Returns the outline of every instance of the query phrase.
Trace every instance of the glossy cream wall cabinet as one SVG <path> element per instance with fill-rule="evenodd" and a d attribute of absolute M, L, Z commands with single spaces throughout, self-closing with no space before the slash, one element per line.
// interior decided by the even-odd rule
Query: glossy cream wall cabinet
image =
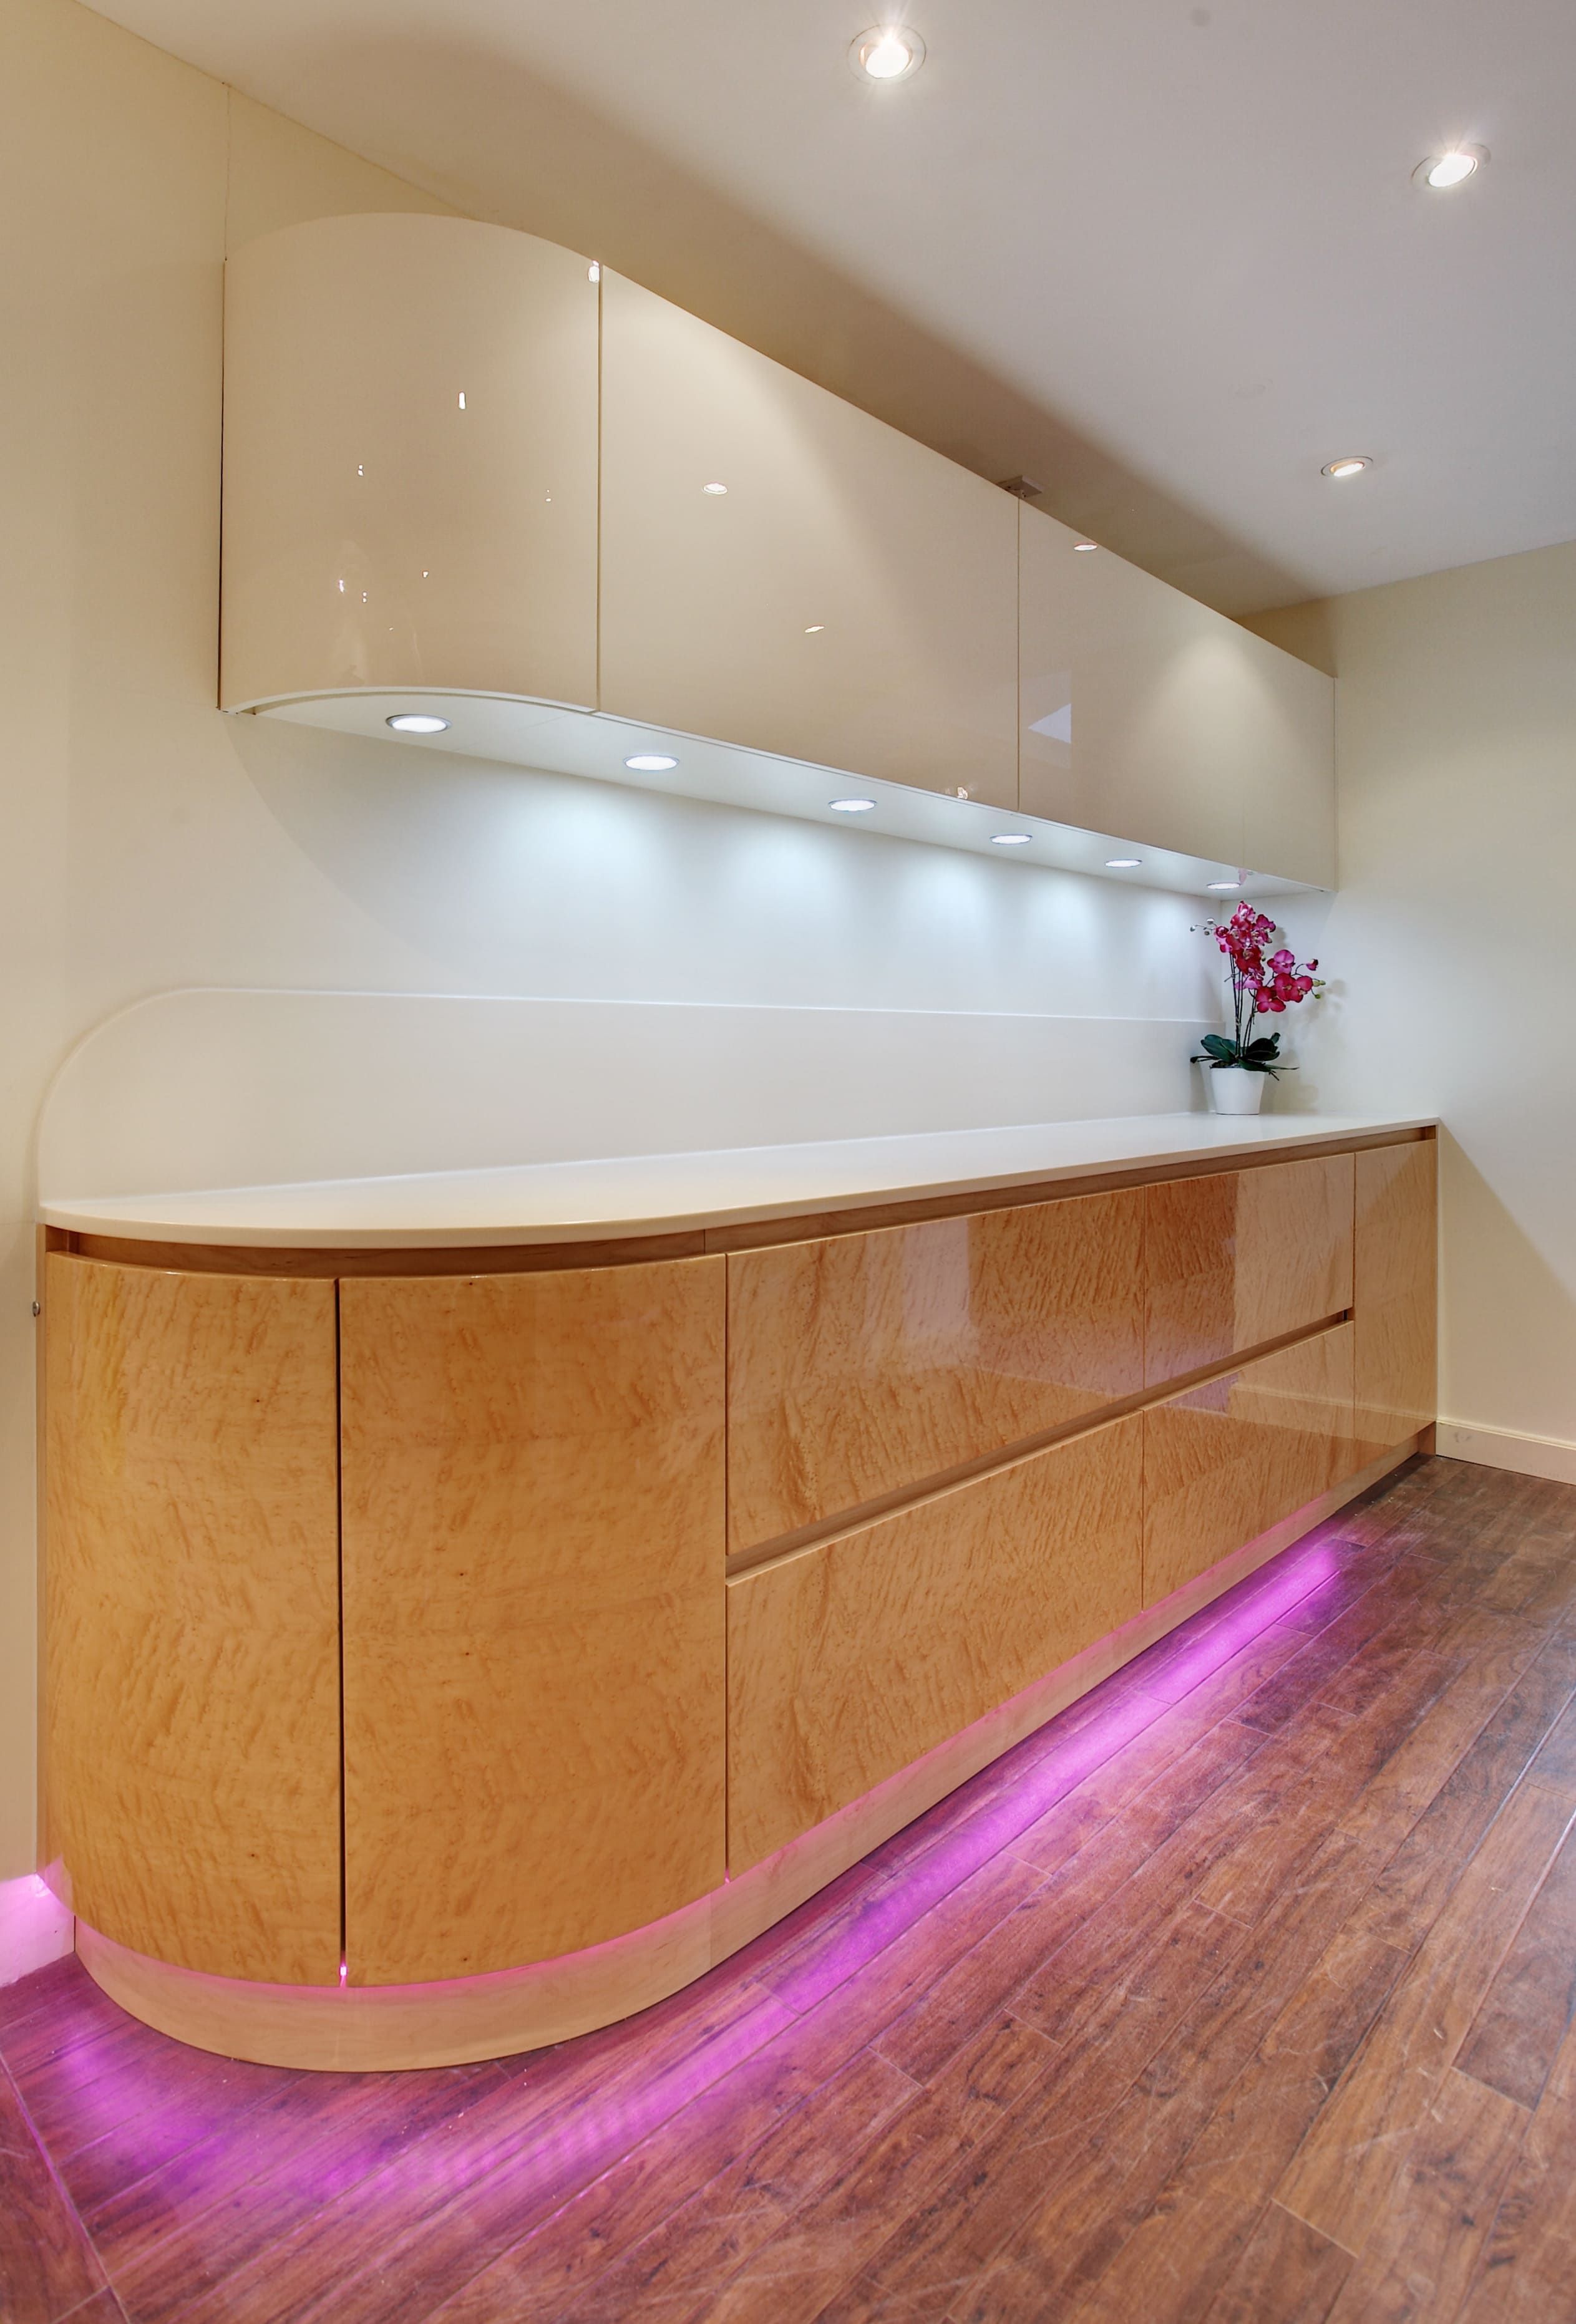
<path fill-rule="evenodd" d="M 528 2048 L 645 2006 L 743 1942 L 1424 1441 L 1432 1413 L 1432 1139 L 1394 1140 L 1071 1194 L 1043 1184 L 599 1245 L 257 1250 L 60 1237 L 46 1258 L 51 1869 L 87 1924 L 84 1958 L 122 1998 L 182 2038 L 284 2064 L 413 2064 Z"/>
<path fill-rule="evenodd" d="M 1133 877 L 1195 891 L 1226 869 L 1308 885 L 1332 878 L 1332 682 L 1106 551 L 1079 555 L 1074 536 L 987 482 L 638 286 L 536 238 L 462 220 L 374 216 L 312 222 L 246 244 L 229 263 L 227 325 L 222 702 L 387 738 L 386 716 L 427 706 L 450 720 L 438 748 L 628 781 L 625 758 L 680 735 L 670 788 L 822 819 L 848 780 L 897 786 L 876 801 L 868 828 L 990 851 L 1004 812 L 1040 822 L 1024 858 L 1101 872 L 1113 852 L 1150 853 Z M 922 791 L 970 798 L 946 821 Z"/>
<path fill-rule="evenodd" d="M 862 774 L 1017 806 L 1015 734 L 1016 503 L 987 483 L 642 288 L 604 276 L 601 704 L 608 711 Z"/>
<path fill-rule="evenodd" d="M 1334 884 L 1334 687 L 1330 679 L 1110 552 L 1080 550 L 1080 534 L 1027 506 L 1021 515 L 1021 805 L 1028 813 L 1210 856 L 1320 887 Z"/>
<path fill-rule="evenodd" d="M 227 264 L 222 699 L 231 708 L 280 696 L 422 686 L 511 694 L 590 706 L 596 699 L 598 290 L 582 258 L 529 235 L 463 220 L 369 214 L 311 222 L 248 243 Z"/>

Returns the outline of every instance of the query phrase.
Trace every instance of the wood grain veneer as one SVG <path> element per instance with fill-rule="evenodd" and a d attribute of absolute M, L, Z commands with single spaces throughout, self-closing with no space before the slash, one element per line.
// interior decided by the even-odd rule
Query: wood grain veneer
<path fill-rule="evenodd" d="M 1213 1565 L 1238 1545 L 1331 1489 L 1362 1466 L 1355 1454 L 1353 1419 L 1353 1326 L 1345 1323 L 1147 1409 L 1143 1416 L 1145 1489 L 1144 1603 L 1152 1605 Z"/>
<path fill-rule="evenodd" d="M 352 1983 L 382 1984 L 477 1974 L 575 1950 L 667 1914 L 722 1878 L 724 1838 L 723 1263 L 702 1258 L 585 1273 L 349 1282 L 341 1286 L 347 1952 Z"/>
<path fill-rule="evenodd" d="M 1130 1618 L 1141 1608 L 1142 1424 L 1136 1416 L 1052 1448 L 869 1526 L 728 1582 L 728 1864 L 736 1876 Z"/>
<path fill-rule="evenodd" d="M 776 1247 L 728 1259 L 728 1526 L 730 1553 L 811 1525 L 1135 1395 L 1142 1385 L 1143 1194 L 1131 1191 Z"/>
<path fill-rule="evenodd" d="M 334 1286 L 127 1269 L 55 1252 L 44 1259 L 48 1338 L 46 1851 L 78 1915 L 121 1943 L 184 1967 L 229 1978 L 335 1984 L 340 1948 Z"/>
<path fill-rule="evenodd" d="M 1219 1563 L 913 1762 L 833 1817 L 670 1917 L 609 1947 L 508 1973 L 426 1987 L 292 1989 L 193 1976 L 127 1951 L 85 1927 L 79 1931 L 81 1960 L 96 1981 L 134 2015 L 184 2042 L 232 2057 L 292 2068 L 375 2071 L 449 2064 L 515 2053 L 570 2038 L 657 2003 L 753 1941 L 966 1781 L 1410 1459 L 1420 1445 L 1395 1449 L 1225 1558 Z"/>
<path fill-rule="evenodd" d="M 1154 1385 L 1341 1314 L 1353 1305 L 1353 1161 L 1349 1153 L 1293 1161 L 1152 1185 L 1146 1192 L 1145 1381 Z"/>
<path fill-rule="evenodd" d="M 1356 1399 L 1358 1447 L 1367 1458 L 1434 1422 L 1437 1411 L 1437 1305 L 1436 1142 L 1367 1151 L 1356 1157 Z"/>

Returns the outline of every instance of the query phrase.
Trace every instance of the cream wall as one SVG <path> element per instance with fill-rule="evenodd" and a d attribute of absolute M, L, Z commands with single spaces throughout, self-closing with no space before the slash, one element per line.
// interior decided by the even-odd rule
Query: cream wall
<path fill-rule="evenodd" d="M 0 364 L 7 420 L 0 444 L 0 710 L 5 720 L 0 806 L 6 876 L 0 951 L 0 1880 L 32 1866 L 35 1626 L 32 1142 L 45 1087 L 73 1042 L 113 1010 L 166 988 L 213 985 L 607 997 L 1180 1019 L 1210 1014 L 1214 991 L 1185 900 L 883 840 L 454 760 L 438 764 L 319 733 L 223 717 L 215 709 L 222 263 L 226 244 L 314 213 L 440 206 L 63 0 L 8 0 L 0 25 L 7 120 L 0 153 Z M 1071 1054 L 1047 1113 L 1078 1111 Z"/>
<path fill-rule="evenodd" d="M 1295 1101 L 1331 1108 L 1436 1108 L 1443 1117 L 1442 1328 L 1442 1450 L 1576 1481 L 1576 1022 L 1566 991 L 1576 930 L 1576 542 L 1257 617 L 1254 628 L 1338 676 L 1340 884 L 1337 897 L 1287 916 L 1336 980 L 1329 1003 L 1298 1044 L 1305 1065 Z"/>

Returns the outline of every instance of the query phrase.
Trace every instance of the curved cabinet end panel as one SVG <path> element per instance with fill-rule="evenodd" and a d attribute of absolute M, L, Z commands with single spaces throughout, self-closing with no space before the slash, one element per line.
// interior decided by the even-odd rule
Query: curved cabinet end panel
<path fill-rule="evenodd" d="M 47 1481 L 46 1845 L 79 1918 L 112 1940 L 182 1968 L 233 1978 L 337 1985 L 340 1960 L 337 1448 L 334 1285 L 125 1267 L 55 1252 L 46 1261 Z"/>
<path fill-rule="evenodd" d="M 470 221 L 410 215 L 364 215 L 314 221 L 262 237 L 238 250 L 227 265 L 221 705 L 227 708 L 347 688 L 441 686 L 589 706 L 596 698 L 598 292 L 584 258 L 532 235 Z"/>

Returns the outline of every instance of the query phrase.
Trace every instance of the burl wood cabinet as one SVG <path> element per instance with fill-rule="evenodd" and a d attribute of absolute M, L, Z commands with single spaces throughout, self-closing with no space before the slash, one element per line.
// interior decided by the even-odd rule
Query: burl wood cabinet
<path fill-rule="evenodd" d="M 1135 1184 L 1005 1189 L 860 1216 L 800 1240 L 734 1228 L 670 1257 L 570 1250 L 474 1253 L 173 1252 L 57 1235 L 47 1257 L 47 1857 L 95 1976 L 140 2015 L 203 2045 L 292 2064 L 401 2065 L 519 2050 L 627 2014 L 702 1972 L 1017 1738 L 1428 1441 L 1433 1411 L 1434 1141 L 1401 1135 Z"/>

